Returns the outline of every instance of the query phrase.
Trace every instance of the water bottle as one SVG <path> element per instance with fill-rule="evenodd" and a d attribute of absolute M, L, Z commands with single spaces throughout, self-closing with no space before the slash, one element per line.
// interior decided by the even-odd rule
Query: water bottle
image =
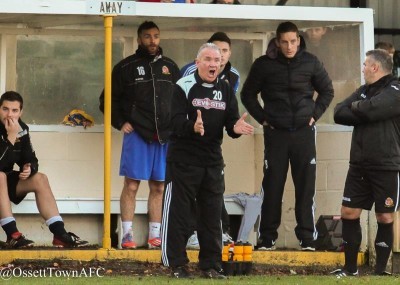
<path fill-rule="evenodd" d="M 234 246 L 234 255 L 233 260 L 235 261 L 242 262 L 243 260 L 243 243 L 239 241 L 240 242 L 237 242 Z"/>
<path fill-rule="evenodd" d="M 242 271 L 242 275 L 250 275 L 252 270 L 252 244 L 248 242 L 246 242 L 243 246 L 243 256 Z"/>
<path fill-rule="evenodd" d="M 252 244 L 248 242 L 247 242 L 243 244 L 243 261 L 247 262 L 251 262 L 252 260 Z"/>
<path fill-rule="evenodd" d="M 230 244 L 229 242 L 224 242 L 222 254 L 222 260 L 223 262 L 227 262 L 229 260 L 229 256 Z"/>

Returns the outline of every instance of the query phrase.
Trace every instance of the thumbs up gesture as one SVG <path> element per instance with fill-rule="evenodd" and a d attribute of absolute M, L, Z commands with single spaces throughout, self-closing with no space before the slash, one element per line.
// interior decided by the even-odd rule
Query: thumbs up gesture
<path fill-rule="evenodd" d="M 254 127 L 246 122 L 245 121 L 246 116 L 247 118 L 247 113 L 246 111 L 236 123 L 234 126 L 234 129 L 233 129 L 236 134 L 247 135 L 252 134 L 254 131 Z"/>
<path fill-rule="evenodd" d="M 204 134 L 204 127 L 201 112 L 200 110 L 197 110 L 197 118 L 194 125 L 194 131 L 195 133 L 199 133 L 202 137 Z"/>

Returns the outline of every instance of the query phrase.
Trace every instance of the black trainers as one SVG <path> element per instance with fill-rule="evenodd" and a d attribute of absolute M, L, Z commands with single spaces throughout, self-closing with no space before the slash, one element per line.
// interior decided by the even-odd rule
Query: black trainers
<path fill-rule="evenodd" d="M 7 239 L 6 243 L 6 247 L 9 248 L 15 249 L 20 248 L 30 247 L 33 246 L 34 241 L 26 239 L 24 235 L 23 234 L 19 232 L 16 232 L 11 235 L 11 238 Z"/>
<path fill-rule="evenodd" d="M 314 240 L 303 240 L 301 241 L 300 242 L 301 250 L 304 251 L 315 251 L 315 244 Z"/>
<path fill-rule="evenodd" d="M 188 270 L 186 266 L 177 266 L 179 267 L 174 267 L 172 268 L 172 272 L 171 276 L 174 278 L 181 279 L 193 279 L 193 277 Z"/>
<path fill-rule="evenodd" d="M 209 268 L 211 269 L 203 270 L 202 273 L 203 277 L 210 279 L 227 279 L 222 268 Z"/>
<path fill-rule="evenodd" d="M 392 273 L 391 273 L 387 271 L 384 271 L 380 272 L 374 272 L 374 275 L 381 276 L 392 276 Z"/>
<path fill-rule="evenodd" d="M 331 272 L 330 273 L 330 274 L 335 275 L 337 279 L 348 277 L 354 277 L 358 276 L 358 269 L 356 272 L 352 273 L 347 271 L 348 270 L 342 269 L 337 269 Z"/>
<path fill-rule="evenodd" d="M 54 236 L 53 241 L 53 246 L 63 248 L 79 247 L 83 246 L 88 245 L 88 242 L 80 239 L 78 236 L 71 232 L 68 232 L 61 236 Z"/>
<path fill-rule="evenodd" d="M 262 241 L 256 246 L 256 250 L 263 251 L 273 251 L 277 248 L 275 246 L 275 241 L 273 240 L 265 240 L 267 241 Z"/>

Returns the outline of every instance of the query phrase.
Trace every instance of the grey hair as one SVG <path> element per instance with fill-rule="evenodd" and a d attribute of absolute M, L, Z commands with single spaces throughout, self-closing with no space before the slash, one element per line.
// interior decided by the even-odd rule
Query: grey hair
<path fill-rule="evenodd" d="M 382 69 L 385 73 L 389 74 L 392 72 L 393 66 L 393 59 L 389 53 L 385 50 L 383 49 L 375 49 L 366 52 L 366 56 L 368 56 L 381 65 Z"/>
<path fill-rule="evenodd" d="M 218 51 L 219 54 L 221 54 L 219 47 L 213 43 L 205 43 L 202 45 L 201 46 L 198 51 L 197 56 L 196 58 L 199 59 L 201 54 L 203 50 L 208 48 Z"/>

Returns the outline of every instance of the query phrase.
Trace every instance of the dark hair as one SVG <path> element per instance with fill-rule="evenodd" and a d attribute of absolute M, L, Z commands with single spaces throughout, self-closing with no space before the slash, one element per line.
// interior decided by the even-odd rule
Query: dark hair
<path fill-rule="evenodd" d="M 230 47 L 231 45 L 231 41 L 229 37 L 228 37 L 226 33 L 222 32 L 217 32 L 213 34 L 207 42 L 209 43 L 213 43 L 214 41 L 218 41 L 225 42 L 229 44 Z"/>
<path fill-rule="evenodd" d="M 281 36 L 282 33 L 293 32 L 295 32 L 299 37 L 299 32 L 298 28 L 294 23 L 287 21 L 288 22 L 283 22 L 278 25 L 276 32 L 276 38 L 279 40 Z"/>
<path fill-rule="evenodd" d="M 137 33 L 138 37 L 140 37 L 141 33 L 145 30 L 150 30 L 148 29 L 157 28 L 155 29 L 159 30 L 158 26 L 152 21 L 146 21 L 142 23 L 138 28 Z"/>
<path fill-rule="evenodd" d="M 384 72 L 388 73 L 388 74 L 392 72 L 393 64 L 393 60 L 391 56 L 386 50 L 382 49 L 375 49 L 366 52 L 366 56 L 368 56 L 374 60 L 375 61 L 379 62 Z"/>
<path fill-rule="evenodd" d="M 18 101 L 20 104 L 20 108 L 22 111 L 23 105 L 23 100 L 22 96 L 18 93 L 14 91 L 7 91 L 1 96 L 0 101 L 0 106 L 2 105 L 4 101 Z"/>
<path fill-rule="evenodd" d="M 394 46 L 392 46 L 394 45 L 388 42 L 379 42 L 375 44 L 375 49 L 381 49 L 385 50 L 390 53 L 391 52 L 393 53 L 395 50 Z"/>

